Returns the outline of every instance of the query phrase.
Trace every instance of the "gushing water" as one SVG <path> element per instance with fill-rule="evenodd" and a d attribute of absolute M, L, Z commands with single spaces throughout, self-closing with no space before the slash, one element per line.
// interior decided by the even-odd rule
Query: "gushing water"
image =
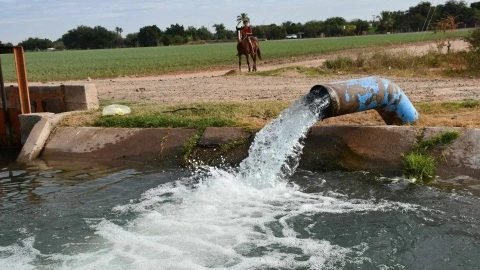
<path fill-rule="evenodd" d="M 104 219 L 92 223 L 97 235 L 104 243 L 102 247 L 86 252 L 70 255 L 61 254 L 43 255 L 33 247 L 34 237 L 27 238 L 21 243 L 0 249 L 0 254 L 7 254 L 0 261 L 5 267 L 30 268 L 39 257 L 49 262 L 53 268 L 100 269 L 182 269 L 229 268 L 237 269 L 268 268 L 290 268 L 331 269 L 341 267 L 348 263 L 362 263 L 362 254 L 369 247 L 365 244 L 346 248 L 332 244 L 325 240 L 301 237 L 293 224 L 295 220 L 307 220 L 320 213 L 338 214 L 374 211 L 392 211 L 400 209 L 410 209 L 415 206 L 399 203 L 349 199 L 334 193 L 325 194 L 305 193 L 293 184 L 288 184 L 288 178 L 296 169 L 303 146 L 302 142 L 309 128 L 319 119 L 324 108 L 328 106 L 328 99 L 318 99 L 312 108 L 302 97 L 258 133 L 249 151 L 249 155 L 234 172 L 216 168 L 208 168 L 207 172 L 159 186 L 146 192 L 136 201 L 112 209 L 120 215 L 131 214 L 137 216 L 126 225 L 119 225 L 113 220 Z"/>
<path fill-rule="evenodd" d="M 243 182 L 247 184 L 258 188 L 271 187 L 275 186 L 280 181 L 285 181 L 285 178 L 293 174 L 296 170 L 303 147 L 302 139 L 303 140 L 309 128 L 315 124 L 322 115 L 323 111 L 329 104 L 329 98 L 312 100 L 314 104 L 307 104 L 306 97 L 302 97 L 286 110 L 277 118 L 258 132 L 252 145 L 249 151 L 249 156 L 239 166 L 240 177 Z"/>

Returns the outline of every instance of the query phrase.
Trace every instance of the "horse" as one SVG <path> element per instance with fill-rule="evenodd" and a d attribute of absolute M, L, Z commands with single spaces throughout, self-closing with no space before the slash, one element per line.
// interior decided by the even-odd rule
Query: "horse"
<path fill-rule="evenodd" d="M 255 37 L 248 37 L 242 38 L 239 31 L 238 31 L 237 55 L 239 59 L 239 71 L 241 71 L 241 61 L 242 55 L 245 55 L 246 57 L 248 68 L 248 72 L 252 71 L 250 67 L 249 54 L 252 59 L 253 61 L 253 72 L 257 71 L 256 65 L 257 55 L 260 60 L 261 60 L 261 53 L 258 39 Z M 250 43 L 248 39 L 250 39 Z"/>

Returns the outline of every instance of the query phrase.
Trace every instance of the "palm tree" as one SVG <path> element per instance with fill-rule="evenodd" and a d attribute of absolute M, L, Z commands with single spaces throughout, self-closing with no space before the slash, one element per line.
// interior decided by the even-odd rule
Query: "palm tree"
<path fill-rule="evenodd" d="M 117 34 L 117 36 L 120 36 L 121 38 L 121 34 L 123 31 L 124 30 L 120 27 L 115 27 L 115 30 Z"/>
<path fill-rule="evenodd" d="M 117 46 L 120 47 L 122 46 L 122 38 L 121 34 L 123 31 L 123 29 L 122 28 L 117 26 L 116 28 L 115 26 L 115 31 L 117 35 Z"/>
<path fill-rule="evenodd" d="M 241 13 L 241 14 L 237 16 L 237 24 L 238 22 L 237 26 L 238 25 L 245 21 L 249 22 L 250 20 L 248 16 L 249 15 L 245 13 Z"/>

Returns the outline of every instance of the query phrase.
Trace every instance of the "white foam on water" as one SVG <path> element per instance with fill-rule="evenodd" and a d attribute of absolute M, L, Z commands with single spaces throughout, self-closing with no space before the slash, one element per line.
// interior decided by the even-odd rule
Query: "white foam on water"
<path fill-rule="evenodd" d="M 4 247 L 0 246 L 0 269 L 13 269 L 11 270 L 20 269 L 34 269 L 34 267 L 31 263 L 42 253 L 33 247 L 34 241 L 34 237 L 28 237 L 15 244 L 8 246 Z"/>
<path fill-rule="evenodd" d="M 307 131 L 317 120 L 319 114 L 311 112 L 301 99 L 295 103 L 278 118 L 258 133 L 247 157 L 235 172 L 216 168 L 202 168 L 206 173 L 159 186 L 144 193 L 138 201 L 125 205 L 117 206 L 112 210 L 121 213 L 135 213 L 136 217 L 126 225 L 120 226 L 113 221 L 105 219 L 95 225 L 96 234 L 105 241 L 104 247 L 91 252 L 69 255 L 49 255 L 50 260 L 57 262 L 52 268 L 75 269 L 205 269 L 212 268 L 253 269 L 267 267 L 330 269 L 342 268 L 347 262 L 362 263 L 362 254 L 368 247 L 364 244 L 352 247 L 342 247 L 325 240 L 301 237 L 294 227 L 295 222 L 301 222 L 321 213 L 341 214 L 380 211 L 416 210 L 417 206 L 385 201 L 379 202 L 347 198 L 339 194 L 305 193 L 298 187 L 287 182 L 286 178 L 294 172 L 303 146 L 301 142 Z M 39 254 L 33 247 L 33 238 L 23 247 L 13 245 L 1 251 L 8 256 L 0 256 L 0 264 L 19 261 L 27 268 Z"/>
<path fill-rule="evenodd" d="M 261 267 L 283 267 L 287 268 L 304 267 L 312 269 L 334 269 L 359 258 L 367 246 L 362 245 L 355 247 L 345 248 L 323 240 L 301 238 L 293 227 L 293 221 L 298 218 L 303 219 L 322 213 L 362 213 L 372 211 L 393 211 L 405 209 L 405 205 L 392 202 L 377 203 L 364 200 L 350 200 L 346 198 L 304 193 L 298 187 L 283 183 L 271 188 L 258 189 L 239 181 L 237 175 L 213 168 L 209 175 L 196 184 L 192 184 L 190 179 L 185 179 L 172 183 L 159 186 L 146 192 L 138 202 L 116 207 L 113 211 L 138 213 L 138 217 L 126 226 L 119 226 L 105 219 L 96 226 L 97 234 L 106 240 L 108 247 L 100 252 L 64 258 L 64 268 L 95 269 L 152 269 L 160 267 L 166 269 L 193 269 L 216 268 L 250 269 Z"/>

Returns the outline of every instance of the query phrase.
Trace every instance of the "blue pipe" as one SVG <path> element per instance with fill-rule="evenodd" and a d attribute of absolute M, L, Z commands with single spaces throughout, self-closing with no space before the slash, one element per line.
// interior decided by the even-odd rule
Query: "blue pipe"
<path fill-rule="evenodd" d="M 367 77 L 365 78 L 357 79 L 314 86 L 307 96 L 307 102 L 310 102 L 314 99 L 320 98 L 328 96 L 330 99 L 330 106 L 323 118 L 331 117 L 369 110 L 373 109 L 377 110 L 383 119 L 388 125 L 395 124 L 411 124 L 418 120 L 419 114 L 409 99 L 401 88 L 394 83 L 386 79 L 375 77 Z"/>

